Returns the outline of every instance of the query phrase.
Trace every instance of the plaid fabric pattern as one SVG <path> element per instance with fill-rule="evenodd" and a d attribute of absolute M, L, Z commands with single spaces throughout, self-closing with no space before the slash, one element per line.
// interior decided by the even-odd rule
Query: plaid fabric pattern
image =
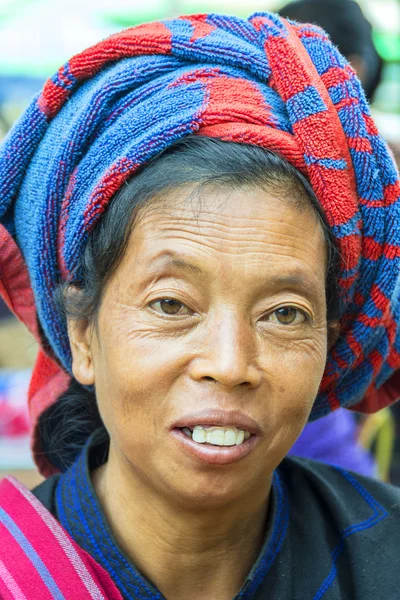
<path fill-rule="evenodd" d="M 65 320 L 58 312 L 53 299 L 56 286 L 77 268 L 88 237 L 119 187 L 153 156 L 183 136 L 196 134 L 264 146 L 283 155 L 309 178 L 333 231 L 342 260 L 339 280 L 342 297 L 341 335 L 331 352 L 311 418 L 316 418 L 341 406 L 375 410 L 397 398 L 400 385 L 393 385 L 393 375 L 400 367 L 400 342 L 399 261 L 400 257 L 399 190 L 398 172 L 372 120 L 365 97 L 354 71 L 319 27 L 286 21 L 274 14 L 264 13 L 245 19 L 214 14 L 190 16 L 140 26 L 118 33 L 73 57 L 45 85 L 7 137 L 0 152 L 0 221 L 10 240 L 16 242 L 29 273 L 38 318 L 52 352 L 67 374 L 71 370 L 71 358 Z"/>

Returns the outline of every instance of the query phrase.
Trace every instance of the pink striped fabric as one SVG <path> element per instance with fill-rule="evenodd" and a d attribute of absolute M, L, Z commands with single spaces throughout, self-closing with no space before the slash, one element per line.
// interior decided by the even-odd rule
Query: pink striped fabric
<path fill-rule="evenodd" d="M 43 506 L 36 497 L 14 478 L 9 477 L 0 482 L 0 600 L 122 600 L 122 596 L 115 586 L 107 572 L 87 553 L 79 547 L 51 514 Z"/>
<path fill-rule="evenodd" d="M 28 600 L 15 580 L 12 575 L 0 559 L 0 582 L 3 582 L 8 591 L 11 598 L 18 598 L 21 600 Z"/>

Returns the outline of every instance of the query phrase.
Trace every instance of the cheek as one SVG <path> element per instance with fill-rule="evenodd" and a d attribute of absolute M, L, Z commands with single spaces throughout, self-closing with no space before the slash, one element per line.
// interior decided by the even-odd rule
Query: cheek
<path fill-rule="evenodd" d="M 322 329 L 320 334 L 309 340 L 302 340 L 286 345 L 284 350 L 274 352 L 272 357 L 266 360 L 265 378 L 267 391 L 266 396 L 264 420 L 266 430 L 268 431 L 269 451 L 272 455 L 276 454 L 278 462 L 283 458 L 297 439 L 306 423 L 321 382 L 326 362 L 326 332 Z"/>
<path fill-rule="evenodd" d="M 275 380 L 276 384 L 276 390 L 281 400 L 285 397 L 285 403 L 289 403 L 292 407 L 299 405 L 312 403 L 318 391 L 325 367 L 326 359 L 326 331 L 321 331 L 318 335 L 308 339 L 299 340 L 285 345 L 284 351 L 277 351 L 274 358 L 270 361 L 271 378 Z"/>
<path fill-rule="evenodd" d="M 184 371 L 187 358 L 186 345 L 182 339 L 162 340 L 148 332 L 144 332 L 126 319 L 123 325 L 111 318 L 102 330 L 101 342 L 93 360 L 94 364 L 96 393 L 101 414 L 108 431 L 129 427 L 132 431 L 144 430 L 150 436 L 161 415 L 168 409 L 166 404 L 174 388 L 175 382 Z"/>

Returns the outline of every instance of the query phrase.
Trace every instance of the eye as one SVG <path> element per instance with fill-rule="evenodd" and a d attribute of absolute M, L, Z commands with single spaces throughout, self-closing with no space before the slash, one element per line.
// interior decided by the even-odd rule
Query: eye
<path fill-rule="evenodd" d="M 269 320 L 267 321 L 277 322 L 282 325 L 296 325 L 304 323 L 308 318 L 304 312 L 297 308 L 293 306 L 282 306 L 277 309 L 271 313 L 267 314 L 263 320 Z"/>
<path fill-rule="evenodd" d="M 190 309 L 182 303 L 175 299 L 171 298 L 164 298 L 153 301 L 148 305 L 156 312 L 160 314 L 169 315 L 171 316 L 180 315 L 178 316 L 191 314 Z"/>

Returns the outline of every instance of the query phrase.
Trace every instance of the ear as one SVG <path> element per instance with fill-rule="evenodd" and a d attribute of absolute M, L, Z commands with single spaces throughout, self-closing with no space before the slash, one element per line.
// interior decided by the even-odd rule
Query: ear
<path fill-rule="evenodd" d="M 327 332 L 328 330 L 328 352 L 333 347 L 339 337 L 340 333 L 340 325 L 339 321 L 332 321 L 328 323 Z"/>
<path fill-rule="evenodd" d="M 76 380 L 83 385 L 90 385 L 94 384 L 94 367 L 92 355 L 93 331 L 93 325 L 86 319 L 76 319 L 68 318 L 67 321 L 69 338 L 72 356 L 72 371 Z"/>

